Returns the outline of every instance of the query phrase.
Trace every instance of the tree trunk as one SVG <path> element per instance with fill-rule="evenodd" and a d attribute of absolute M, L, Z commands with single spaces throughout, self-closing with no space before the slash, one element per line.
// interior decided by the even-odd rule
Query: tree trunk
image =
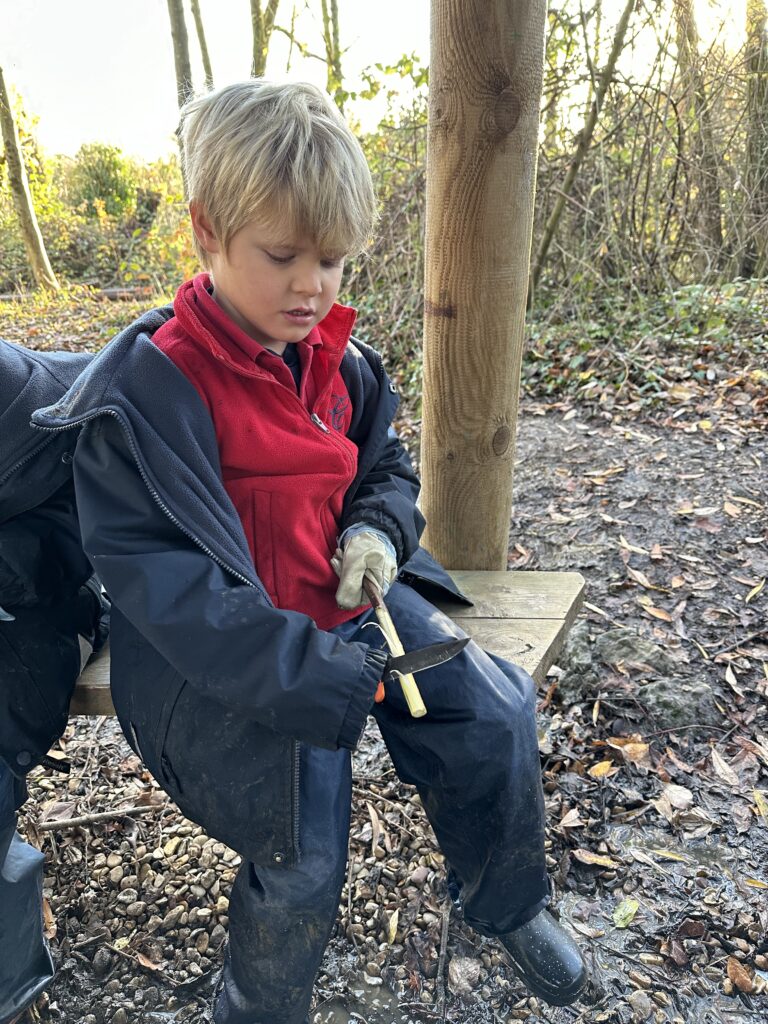
<path fill-rule="evenodd" d="M 212 71 L 200 9 L 199 0 L 190 0 L 191 4 L 191 8 L 195 24 L 205 75 L 205 82 L 207 90 L 212 90 L 214 85 Z"/>
<path fill-rule="evenodd" d="M 764 0 L 747 0 L 747 40 L 746 47 L 748 136 L 747 141 L 745 181 L 748 189 L 748 239 L 743 258 L 741 272 L 744 277 L 768 275 L 768 8 Z"/>
<path fill-rule="evenodd" d="M 251 15 L 253 38 L 253 54 L 251 74 L 255 77 L 261 77 L 265 75 L 269 44 L 274 26 L 279 0 L 268 0 L 266 10 L 262 10 L 261 0 L 251 0 Z"/>
<path fill-rule="evenodd" d="M 722 230 L 722 209 L 717 156 L 705 81 L 701 66 L 698 45 L 698 36 L 692 0 L 674 0 L 677 35 L 678 59 L 687 96 L 691 119 L 689 130 L 691 134 L 690 152 L 692 176 L 697 188 L 696 210 L 699 232 L 705 248 L 699 271 L 705 273 L 721 262 L 723 241 Z"/>
<path fill-rule="evenodd" d="M 322 0 L 323 35 L 325 47 L 327 71 L 327 91 L 334 99 L 339 109 L 343 111 L 344 97 L 342 85 L 343 81 L 341 63 L 341 54 L 339 38 L 339 25 L 338 4 L 337 0 Z"/>
<path fill-rule="evenodd" d="M 169 15 L 171 24 L 177 88 L 177 95 L 178 107 L 182 107 L 193 91 L 188 39 L 183 6 L 183 0 L 167 0 Z"/>
<path fill-rule="evenodd" d="M 432 12 L 425 255 L 424 397 L 422 446 L 423 506 L 428 523 L 425 545 L 449 568 L 504 569 L 507 563 L 516 421 L 533 214 L 543 62 L 546 0 L 432 0 Z"/>
<path fill-rule="evenodd" d="M 11 193 L 21 228 L 25 249 L 37 286 L 44 289 L 58 290 L 59 285 L 48 258 L 35 213 L 30 192 L 20 144 L 2 69 L 0 67 L 0 124 Z"/>
<path fill-rule="evenodd" d="M 623 13 L 615 31 L 612 48 L 606 64 L 597 81 L 594 98 L 583 128 L 579 136 L 578 143 L 556 201 L 544 228 L 535 259 L 531 283 L 530 302 L 540 279 L 544 264 L 567 200 L 582 163 L 589 149 L 597 123 L 602 104 L 613 77 L 618 60 L 624 45 L 624 41 L 631 16 L 636 0 L 627 0 Z"/>

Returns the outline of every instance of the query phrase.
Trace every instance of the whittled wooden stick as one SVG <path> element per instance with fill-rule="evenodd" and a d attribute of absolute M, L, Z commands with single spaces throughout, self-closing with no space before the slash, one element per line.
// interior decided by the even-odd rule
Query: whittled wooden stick
<path fill-rule="evenodd" d="M 403 655 L 405 651 L 397 633 L 394 623 L 384 603 L 380 589 L 373 581 L 365 577 L 363 583 L 364 588 L 376 613 L 377 619 L 386 639 L 390 652 L 395 657 Z M 411 715 L 416 718 L 423 717 L 427 712 L 415 679 L 413 675 L 396 673 L 399 677 L 402 690 Z"/>

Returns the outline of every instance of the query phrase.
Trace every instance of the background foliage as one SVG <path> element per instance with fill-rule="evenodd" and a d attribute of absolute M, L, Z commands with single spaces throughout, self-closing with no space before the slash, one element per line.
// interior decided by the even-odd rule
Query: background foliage
<path fill-rule="evenodd" d="M 765 362 L 767 312 L 765 242 L 760 255 L 754 239 L 768 238 L 768 106 L 759 108 L 754 47 L 732 52 L 719 36 L 693 53 L 678 48 L 681 19 L 690 3 L 646 0 L 636 6 L 592 136 L 540 273 L 530 317 L 530 348 L 524 371 L 526 387 L 543 398 L 567 394 L 611 406 L 612 397 L 630 387 L 651 404 L 663 397 L 679 375 L 667 363 L 693 378 L 734 357 L 735 347 L 757 366 Z M 143 287 L 149 296 L 169 298 L 181 280 L 196 271 L 176 158 L 139 165 L 115 148 L 97 143 L 83 146 L 74 159 L 46 156 L 36 144 L 34 119 L 19 104 L 16 117 L 36 211 L 51 261 L 60 280 L 105 289 Z M 386 353 L 407 389 L 418 390 L 422 325 L 422 278 L 428 70 L 412 53 L 392 66 L 372 66 L 358 94 L 336 86 L 339 105 L 387 96 L 387 111 L 376 131 L 361 136 L 381 199 L 379 231 L 368 254 L 348 267 L 343 298 L 360 308 L 359 331 Z M 560 0 L 549 9 L 534 248 L 560 196 L 613 39 L 615 14 L 597 1 Z M 32 285 L 3 168 L 0 164 L 0 292 L 12 293 Z M 412 100 L 404 108 L 393 85 L 406 80 L 412 87 Z M 704 128 L 711 174 L 702 177 Z M 763 0 L 750 0 L 754 13 Z"/>

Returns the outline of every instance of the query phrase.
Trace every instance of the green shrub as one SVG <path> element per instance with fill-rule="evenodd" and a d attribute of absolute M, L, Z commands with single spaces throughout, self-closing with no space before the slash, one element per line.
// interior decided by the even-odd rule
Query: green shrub
<path fill-rule="evenodd" d="M 91 143 L 82 145 L 77 153 L 70 177 L 70 203 L 76 207 L 81 206 L 88 216 L 98 219 L 102 212 L 111 217 L 124 217 L 134 210 L 137 191 L 137 167 L 122 154 L 119 148 L 99 143 Z"/>

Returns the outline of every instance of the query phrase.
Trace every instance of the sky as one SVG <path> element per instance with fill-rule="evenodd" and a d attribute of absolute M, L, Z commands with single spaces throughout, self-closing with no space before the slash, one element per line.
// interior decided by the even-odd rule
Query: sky
<path fill-rule="evenodd" d="M 148 161 L 172 153 L 175 147 L 173 132 L 178 119 L 174 65 L 166 0 L 0 0 L 0 62 L 8 85 L 22 97 L 27 112 L 39 118 L 36 135 L 46 153 L 74 154 L 84 142 L 98 141 L 115 145 L 131 156 Z M 362 69 L 375 63 L 394 63 L 402 54 L 415 52 L 428 64 L 430 0 L 339 0 L 341 38 L 346 85 L 355 89 Z M 249 0 L 199 0 L 216 86 L 245 78 L 249 75 L 252 43 Z M 738 46 L 745 0 L 694 0 L 703 45 L 726 17 L 726 35 Z M 274 34 L 267 74 L 284 77 L 288 45 L 284 35 Z M 319 60 L 297 60 L 291 71 L 292 76 L 325 85 L 325 67 Z M 185 0 L 195 87 L 203 89 L 204 80 L 194 23 Z M 296 34 L 316 51 L 321 50 L 318 19 L 305 13 Z M 363 102 L 349 112 L 363 119 L 363 128 L 374 128 L 382 106 Z M 289 18 L 293 0 L 281 0 L 277 23 Z M 618 0 L 605 0 L 604 10 L 619 13 Z M 320 9 L 319 0 L 301 0 L 296 6 Z"/>
<path fill-rule="evenodd" d="M 38 117 L 37 137 L 45 152 L 74 154 L 83 142 L 96 141 L 117 145 L 131 156 L 150 160 L 174 151 L 173 131 L 178 119 L 172 45 L 167 0 L 0 0 L 0 61 L 7 84 L 21 96 L 28 112 Z M 393 63 L 404 53 L 415 52 L 428 61 L 430 0 L 339 0 L 344 72 L 352 89 L 362 69 L 376 62 Z M 249 77 L 252 45 L 249 0 L 199 0 L 216 86 Z M 194 84 L 202 90 L 204 79 L 193 18 L 185 1 Z M 291 76 L 325 85 L 325 69 L 319 60 L 294 61 Z M 267 74 L 284 77 L 288 47 L 286 37 L 275 34 Z M 297 34 L 320 52 L 319 22 L 306 14 Z M 290 16 L 291 0 L 282 0 L 278 23 Z"/>

